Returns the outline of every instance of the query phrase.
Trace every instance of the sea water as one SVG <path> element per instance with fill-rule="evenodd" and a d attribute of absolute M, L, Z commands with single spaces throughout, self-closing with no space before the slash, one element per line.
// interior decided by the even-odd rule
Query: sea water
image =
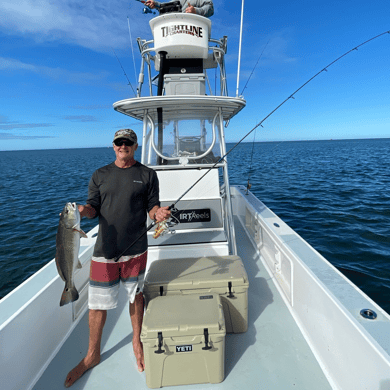
<path fill-rule="evenodd" d="M 390 314 L 390 139 L 369 140 L 308 141 L 304 142 L 242 143 L 228 155 L 230 185 L 247 185 L 248 179 L 251 185 L 251 191 L 328 260 Z M 0 152 L 0 297 L 4 296 L 55 257 L 55 238 L 60 214 L 66 202 L 86 203 L 88 183 L 94 170 L 113 161 L 115 157 L 112 148 L 81 149 Z M 97 220 L 82 219 L 82 230 L 87 231 L 97 224 Z M 140 159 L 140 147 L 136 154 L 136 159 Z M 227 144 L 228 150 L 234 145 Z"/>

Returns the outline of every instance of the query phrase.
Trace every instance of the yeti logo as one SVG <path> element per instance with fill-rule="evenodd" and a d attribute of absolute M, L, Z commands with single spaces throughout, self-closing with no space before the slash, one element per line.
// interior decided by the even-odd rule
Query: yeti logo
<path fill-rule="evenodd" d="M 176 346 L 176 352 L 191 352 L 193 349 L 192 345 L 185 345 L 181 346 Z"/>

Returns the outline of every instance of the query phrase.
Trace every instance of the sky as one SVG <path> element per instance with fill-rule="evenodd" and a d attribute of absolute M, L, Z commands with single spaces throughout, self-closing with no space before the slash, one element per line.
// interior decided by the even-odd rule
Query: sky
<path fill-rule="evenodd" d="M 141 61 L 135 38 L 152 39 L 148 21 L 156 15 L 143 15 L 142 4 L 134 0 L 87 1 L 71 0 L 2 0 L 0 6 L 0 151 L 17 150 L 100 147 L 111 146 L 114 132 L 121 128 L 132 127 L 141 139 L 142 123 L 113 110 L 112 103 L 135 96 L 127 80 L 135 87 Z M 233 119 L 226 130 L 226 141 L 237 141 L 308 80 L 338 57 L 371 38 L 390 30 L 390 3 L 386 0 L 368 1 L 297 1 L 275 0 L 271 2 L 246 0 L 245 4 L 242 54 L 239 91 L 247 101 L 247 107 Z M 347 55 L 316 77 L 274 113 L 256 130 L 255 141 L 273 141 L 368 138 L 390 138 L 390 33 L 373 40 Z M 241 2 L 214 0 L 215 13 L 212 17 L 212 38 L 228 37 L 227 67 L 229 95 L 235 97 Z M 133 61 L 132 48 L 136 57 Z"/>

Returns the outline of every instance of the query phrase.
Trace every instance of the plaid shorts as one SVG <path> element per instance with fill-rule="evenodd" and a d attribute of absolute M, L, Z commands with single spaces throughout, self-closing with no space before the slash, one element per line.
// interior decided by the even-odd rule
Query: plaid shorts
<path fill-rule="evenodd" d="M 133 303 L 136 294 L 143 291 L 144 278 L 147 260 L 147 252 L 132 256 L 123 256 L 116 262 L 113 260 L 108 260 L 102 257 L 92 257 L 90 269 L 90 275 L 88 303 L 89 309 L 96 310 L 107 310 L 116 308 L 118 303 L 118 293 L 121 280 L 126 289 L 131 303 Z"/>

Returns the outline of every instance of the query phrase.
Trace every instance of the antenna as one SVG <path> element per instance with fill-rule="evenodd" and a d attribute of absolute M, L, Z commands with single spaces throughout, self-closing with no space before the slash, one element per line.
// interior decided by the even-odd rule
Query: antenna
<path fill-rule="evenodd" d="M 242 36 L 243 22 L 244 4 L 244 0 L 242 0 L 241 18 L 240 33 L 239 50 L 238 61 L 237 80 L 236 97 L 240 96 L 239 95 L 239 84 L 240 72 L 241 54 Z"/>

